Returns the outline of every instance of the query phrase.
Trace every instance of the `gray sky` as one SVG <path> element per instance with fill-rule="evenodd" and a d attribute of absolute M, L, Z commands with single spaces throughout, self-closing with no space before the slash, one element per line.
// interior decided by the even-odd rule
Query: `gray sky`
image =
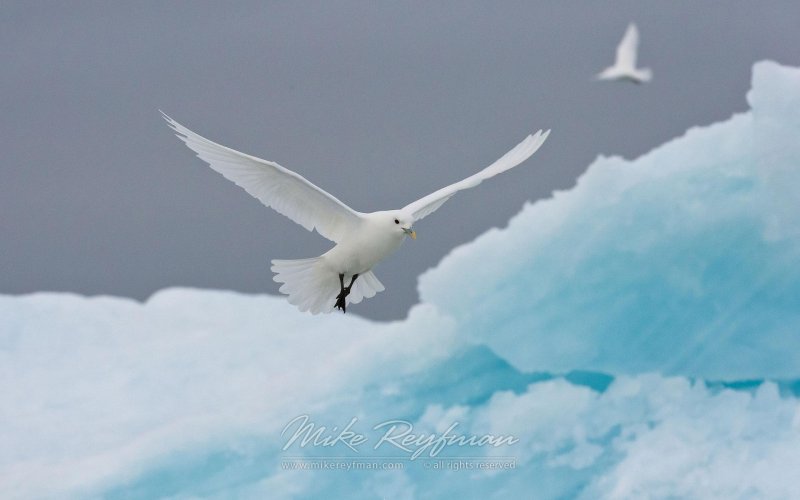
<path fill-rule="evenodd" d="M 4 2 L 0 7 L 0 174 L 0 293 L 63 290 L 144 298 L 162 287 L 177 285 L 278 293 L 269 270 L 269 259 L 313 257 L 329 249 L 329 242 L 273 212 L 201 163 L 170 131 L 156 110 L 162 109 L 187 126 L 221 144 L 282 163 L 361 211 L 396 208 L 485 167 L 535 129 L 553 128 L 550 138 L 531 162 L 455 198 L 416 227 L 420 236 L 375 270 L 388 290 L 350 310 L 371 318 L 401 318 L 416 300 L 416 278 L 454 247 L 507 220 L 526 202 L 568 187 L 598 154 L 640 155 L 694 125 L 715 122 L 745 109 L 752 62 L 766 58 L 800 66 L 800 2 L 529 2 L 272 2 L 252 1 L 223 7 L 220 2 Z M 654 69 L 654 83 L 642 86 L 594 82 L 590 77 L 612 61 L 616 45 L 631 19 L 641 28 L 640 63 Z"/>

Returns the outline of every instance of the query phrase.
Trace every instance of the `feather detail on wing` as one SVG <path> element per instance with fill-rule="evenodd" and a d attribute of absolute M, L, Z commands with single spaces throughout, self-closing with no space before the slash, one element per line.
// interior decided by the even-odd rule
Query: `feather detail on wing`
<path fill-rule="evenodd" d="M 403 210 L 412 213 L 416 222 L 432 213 L 459 191 L 477 186 L 483 181 L 508 170 L 520 164 L 534 154 L 546 140 L 551 130 L 544 131 L 540 130 L 534 134 L 529 136 L 506 154 L 489 166 L 477 173 L 459 182 L 452 184 L 407 205 Z"/>
<path fill-rule="evenodd" d="M 315 229 L 325 238 L 337 242 L 360 223 L 359 214 L 333 196 L 318 187 L 300 175 L 275 163 L 242 153 L 211 141 L 184 127 L 162 112 L 164 118 L 180 139 L 214 170 L 244 189 L 267 206 L 286 216 L 310 231 Z"/>

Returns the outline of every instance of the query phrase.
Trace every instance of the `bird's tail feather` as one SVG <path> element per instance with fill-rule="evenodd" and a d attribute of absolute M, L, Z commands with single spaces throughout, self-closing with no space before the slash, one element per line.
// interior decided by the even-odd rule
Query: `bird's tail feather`
<path fill-rule="evenodd" d="M 279 290 L 288 296 L 288 301 L 303 311 L 308 311 L 313 314 L 328 313 L 333 310 L 340 288 L 338 275 L 321 265 L 321 257 L 292 260 L 272 260 L 271 270 L 275 273 L 274 282 L 283 283 Z M 347 304 L 359 303 L 365 298 L 371 298 L 385 288 L 370 270 L 359 275 L 353 286 L 346 300 Z M 351 276 L 345 275 L 345 285 L 349 284 Z"/>

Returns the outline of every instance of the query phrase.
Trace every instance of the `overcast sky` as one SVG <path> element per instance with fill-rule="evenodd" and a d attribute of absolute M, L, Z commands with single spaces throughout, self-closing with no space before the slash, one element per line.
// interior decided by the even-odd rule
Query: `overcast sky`
<path fill-rule="evenodd" d="M 316 256 L 329 249 L 330 242 L 278 215 L 208 168 L 172 135 L 157 110 L 162 109 L 187 126 L 219 143 L 282 163 L 362 212 L 399 207 L 490 164 L 533 130 L 552 127 L 550 139 L 531 161 L 456 198 L 416 226 L 419 236 L 374 270 L 388 290 L 349 310 L 373 318 L 401 318 L 417 300 L 416 277 L 454 248 L 494 226 L 501 226 L 527 202 L 546 197 L 555 189 L 567 189 L 598 154 L 636 157 L 694 125 L 713 123 L 745 109 L 752 62 L 766 58 L 800 66 L 800 2 L 551 2 L 353 2 L 236 2 L 234 7 L 218 2 L 3 2 L 0 6 L 0 269 L 0 294 L 56 290 L 145 298 L 159 288 L 178 285 L 277 294 L 268 260 Z M 591 77 L 609 63 L 629 21 L 636 21 L 641 32 L 640 63 L 654 70 L 654 82 L 643 86 L 592 81 Z"/>

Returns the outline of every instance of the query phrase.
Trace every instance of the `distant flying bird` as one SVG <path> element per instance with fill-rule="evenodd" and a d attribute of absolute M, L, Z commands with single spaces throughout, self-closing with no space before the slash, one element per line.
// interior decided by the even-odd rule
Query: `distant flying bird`
<path fill-rule="evenodd" d="M 358 212 L 296 173 L 275 163 L 242 153 L 213 142 L 184 127 L 162 112 L 164 118 L 182 141 L 212 168 L 262 202 L 310 231 L 316 229 L 318 233 L 337 244 L 319 257 L 295 260 L 272 260 L 271 270 L 276 273 L 274 280 L 283 284 L 279 290 L 288 296 L 288 301 L 300 309 L 314 314 L 331 312 L 334 307 L 345 312 L 347 305 L 372 297 L 385 288 L 372 272 L 372 267 L 397 250 L 407 235 L 416 240 L 413 224 L 432 213 L 459 191 L 477 186 L 481 182 L 518 165 L 534 154 L 550 134 L 541 130 L 528 137 L 498 160 L 478 173 L 426 196 L 400 209 L 367 213 Z"/>
<path fill-rule="evenodd" d="M 623 38 L 616 49 L 616 59 L 614 65 L 607 68 L 597 75 L 597 79 L 604 80 L 628 80 L 638 84 L 649 82 L 652 78 L 652 72 L 649 68 L 637 69 L 636 67 L 639 38 L 638 30 L 635 24 L 631 23 L 628 27 Z"/>

